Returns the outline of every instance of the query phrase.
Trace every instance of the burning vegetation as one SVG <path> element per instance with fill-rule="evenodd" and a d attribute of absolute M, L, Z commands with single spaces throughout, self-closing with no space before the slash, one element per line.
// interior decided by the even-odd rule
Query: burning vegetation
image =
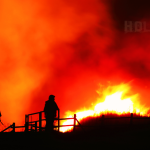
<path fill-rule="evenodd" d="M 91 105 L 95 105 L 88 109 L 84 108 L 75 112 L 72 112 L 68 111 L 66 117 L 67 118 L 71 118 L 75 113 L 78 120 L 81 121 L 86 118 L 93 117 L 97 117 L 106 114 L 108 117 L 110 113 L 111 114 L 119 116 L 127 116 L 131 113 L 134 113 L 134 115 L 143 116 L 149 116 L 149 108 L 143 107 L 145 106 L 140 105 L 139 100 L 139 94 L 132 94 L 129 84 L 119 84 L 121 85 L 114 86 L 110 86 L 103 90 L 101 89 L 100 91 L 102 92 L 96 91 L 98 92 L 100 97 L 97 99 L 97 103 Z M 63 127 L 59 130 L 63 132 L 70 130 L 74 127 Z M 73 123 L 72 119 L 67 121 L 65 121 L 61 124 L 66 125 L 68 124 L 72 125 Z"/>

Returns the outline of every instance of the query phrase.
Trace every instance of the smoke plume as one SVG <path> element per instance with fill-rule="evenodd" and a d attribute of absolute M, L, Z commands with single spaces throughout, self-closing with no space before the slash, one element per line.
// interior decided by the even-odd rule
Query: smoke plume
<path fill-rule="evenodd" d="M 50 94 L 56 95 L 56 101 L 60 109 L 61 117 L 69 110 L 74 111 L 83 107 L 89 107 L 95 101 L 98 95 L 96 91 L 101 83 L 106 86 L 109 84 L 119 84 L 123 82 L 127 82 L 132 81 L 133 87 L 133 91 L 137 92 L 141 94 L 141 103 L 150 106 L 148 93 L 150 84 L 149 80 L 150 74 L 149 43 L 150 33 L 130 33 L 126 34 L 124 31 L 124 21 L 149 21 L 150 12 L 147 3 L 139 0 L 128 1 L 122 0 L 123 1 L 116 0 L 103 2 L 102 0 L 75 0 L 77 1 L 61 0 L 50 1 L 48 0 L 28 0 L 24 1 L 14 0 L 1 0 L 0 5 L 0 54 L 0 83 L 0 108 L 4 121 L 10 123 L 15 122 L 19 124 L 23 123 L 25 114 L 43 110 L 45 102 Z"/>

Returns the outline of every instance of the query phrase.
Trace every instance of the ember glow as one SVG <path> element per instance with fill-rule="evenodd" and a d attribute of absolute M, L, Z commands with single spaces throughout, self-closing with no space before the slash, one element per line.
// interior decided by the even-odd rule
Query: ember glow
<path fill-rule="evenodd" d="M 103 96 L 100 98 L 98 98 L 98 102 L 96 103 L 94 107 L 92 107 L 89 109 L 85 109 L 74 112 L 67 112 L 66 118 L 73 118 L 73 116 L 76 112 L 76 116 L 79 121 L 83 119 L 84 118 L 91 116 L 94 117 L 99 116 L 103 114 L 112 113 L 120 115 L 130 113 L 135 113 L 142 116 L 144 115 L 148 115 L 147 113 L 149 109 L 141 106 L 138 102 L 139 98 L 139 96 L 138 94 L 128 95 L 130 92 L 130 85 L 128 84 L 119 84 L 121 85 L 114 86 L 110 86 L 102 92 L 103 92 Z M 74 127 L 63 127 L 59 129 L 61 132 L 65 132 L 70 130 Z M 62 125 L 73 125 L 73 120 L 63 121 Z M 96 91 L 99 93 L 102 93 L 98 91 Z M 102 101 L 104 102 L 99 102 Z"/>

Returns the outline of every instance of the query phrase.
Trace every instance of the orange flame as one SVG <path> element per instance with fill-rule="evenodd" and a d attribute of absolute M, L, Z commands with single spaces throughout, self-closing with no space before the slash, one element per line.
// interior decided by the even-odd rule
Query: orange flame
<path fill-rule="evenodd" d="M 148 110 L 148 108 L 144 108 L 144 106 L 141 106 L 138 101 L 139 99 L 139 94 L 132 94 L 131 96 L 130 85 L 128 84 L 119 84 L 121 85 L 114 86 L 110 86 L 104 90 L 102 96 L 99 97 L 97 102 L 95 105 L 95 107 L 91 107 L 90 109 L 85 109 L 85 108 L 75 112 L 76 114 L 76 116 L 79 121 L 86 117 L 90 116 L 94 117 L 99 116 L 102 114 L 105 114 L 109 112 L 113 113 L 117 113 L 118 115 L 130 113 L 135 113 L 141 115 L 146 115 Z M 60 130 L 61 132 L 65 132 L 73 128 L 72 126 L 68 127 L 61 127 Z M 73 120 L 67 120 L 62 123 L 62 125 L 73 125 Z M 74 112 L 69 111 L 65 114 L 68 114 L 64 117 L 68 118 L 72 118 L 74 113 Z M 97 93 L 101 94 L 98 90 Z M 103 101 L 102 100 L 104 99 L 103 103 L 99 101 Z"/>

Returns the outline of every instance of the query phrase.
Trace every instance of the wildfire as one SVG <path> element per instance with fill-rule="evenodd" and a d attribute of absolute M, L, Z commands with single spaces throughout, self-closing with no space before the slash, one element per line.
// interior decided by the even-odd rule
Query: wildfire
<path fill-rule="evenodd" d="M 76 116 L 79 121 L 83 119 L 84 118 L 91 116 L 94 117 L 102 115 L 100 114 L 114 113 L 118 114 L 118 115 L 130 113 L 135 113 L 141 115 L 146 115 L 148 110 L 149 109 L 145 108 L 139 104 L 138 100 L 139 98 L 139 94 L 134 94 L 130 95 L 130 85 L 128 84 L 119 84 L 121 85 L 114 86 L 110 86 L 103 91 L 104 92 L 96 91 L 101 95 L 102 92 L 103 94 L 103 95 L 99 97 L 96 104 L 95 103 L 95 107 L 91 107 L 90 109 L 81 109 L 80 111 L 72 112 L 68 111 L 66 114 L 65 118 L 73 118 L 73 114 L 76 114 Z M 68 127 L 61 127 L 60 130 L 61 132 L 65 132 L 73 128 L 72 126 Z M 73 125 L 73 120 L 67 120 L 62 123 L 62 125 Z M 103 102 L 99 102 L 102 101 L 103 99 Z"/>

